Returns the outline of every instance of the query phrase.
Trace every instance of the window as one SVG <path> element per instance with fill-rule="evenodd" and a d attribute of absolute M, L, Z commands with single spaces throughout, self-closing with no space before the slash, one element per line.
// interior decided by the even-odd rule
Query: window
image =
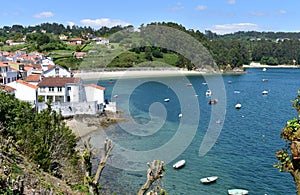
<path fill-rule="evenodd" d="M 55 69 L 55 75 L 58 76 L 59 76 L 59 68 L 57 66 Z"/>
<path fill-rule="evenodd" d="M 71 87 L 67 87 L 67 90 L 70 91 L 71 91 Z"/>
<path fill-rule="evenodd" d="M 62 92 L 62 87 L 58 87 L 57 86 L 58 92 Z"/>
<path fill-rule="evenodd" d="M 67 96 L 67 102 L 70 102 L 70 96 Z"/>
<path fill-rule="evenodd" d="M 54 87 L 49 87 L 49 92 L 54 92 Z"/>

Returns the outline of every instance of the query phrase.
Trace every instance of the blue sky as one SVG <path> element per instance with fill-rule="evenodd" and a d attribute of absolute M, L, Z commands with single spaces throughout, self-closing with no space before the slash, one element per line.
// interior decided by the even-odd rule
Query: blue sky
<path fill-rule="evenodd" d="M 97 29 L 103 26 L 127 25 L 130 24 L 138 28 L 142 24 L 147 24 L 151 22 L 175 22 L 183 25 L 188 29 L 193 29 L 202 31 L 210 30 L 219 34 L 229 33 L 241 30 L 246 31 L 252 30 L 259 31 L 300 31 L 300 10 L 300 0 L 289 0 L 285 1 L 277 0 L 185 0 L 152 0 L 144 1 L 130 0 L 126 1 L 116 0 L 96 0 L 74 1 L 55 0 L 47 1 L 26 0 L 26 1 L 15 0 L 1 2 L 0 11 L 0 26 L 19 24 L 26 26 L 40 24 L 46 22 L 55 22 L 67 25 L 90 26 Z"/>

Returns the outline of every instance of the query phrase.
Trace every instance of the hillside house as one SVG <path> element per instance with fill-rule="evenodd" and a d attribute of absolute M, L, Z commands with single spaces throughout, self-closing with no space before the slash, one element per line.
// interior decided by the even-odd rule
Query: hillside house
<path fill-rule="evenodd" d="M 36 104 L 38 96 L 37 94 L 38 87 L 35 85 L 33 85 L 22 80 L 18 80 L 7 84 L 7 86 L 11 87 L 15 89 L 15 91 L 14 93 L 16 98 L 22 101 L 24 101 L 28 102 L 32 104 Z"/>
<path fill-rule="evenodd" d="M 60 66 L 56 65 L 57 66 L 53 66 L 48 69 L 48 70 L 43 73 L 43 76 L 46 77 L 73 77 L 73 76 L 72 72 Z"/>
<path fill-rule="evenodd" d="M 38 95 L 40 102 L 45 102 L 49 101 L 54 102 L 79 102 L 84 100 L 85 96 L 82 85 L 82 81 L 80 78 L 60 77 L 45 77 L 38 85 Z"/>
<path fill-rule="evenodd" d="M 18 75 L 18 71 L 14 70 L 12 70 L 8 63 L 4 62 L 0 62 L 0 84 L 6 84 L 17 80 Z"/>

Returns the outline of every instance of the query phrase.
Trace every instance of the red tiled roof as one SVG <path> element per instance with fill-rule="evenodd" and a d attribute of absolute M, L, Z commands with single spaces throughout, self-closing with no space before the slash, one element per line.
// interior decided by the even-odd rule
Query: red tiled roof
<path fill-rule="evenodd" d="M 38 86 L 31 84 L 30 84 L 25 81 L 21 80 L 17 80 L 16 82 L 24 85 L 28 87 L 32 88 L 36 90 L 38 89 Z"/>
<path fill-rule="evenodd" d="M 105 88 L 101 86 L 94 84 L 86 84 L 83 86 L 88 86 L 96 88 L 101 90 L 105 90 Z"/>
<path fill-rule="evenodd" d="M 66 85 L 67 84 L 75 84 L 79 83 L 80 79 L 81 78 L 77 78 L 73 77 L 72 78 L 66 77 L 45 77 L 38 85 L 38 86 L 43 87 L 47 87 L 51 86 L 56 87 L 62 87 Z"/>
<path fill-rule="evenodd" d="M 29 75 L 26 79 L 26 82 L 36 82 L 40 81 L 41 77 L 41 75 L 39 74 L 33 74 Z"/>
<path fill-rule="evenodd" d="M 3 90 L 9 93 L 16 90 L 15 88 L 14 90 L 14 88 L 7 85 L 3 85 L 1 86 L 2 90 Z"/>

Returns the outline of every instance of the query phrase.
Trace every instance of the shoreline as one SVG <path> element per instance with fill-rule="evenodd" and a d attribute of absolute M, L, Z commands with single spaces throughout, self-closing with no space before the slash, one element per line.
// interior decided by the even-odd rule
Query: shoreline
<path fill-rule="evenodd" d="M 228 72 L 216 71 L 211 71 L 205 70 L 201 71 L 175 70 L 177 69 L 172 70 L 168 69 L 154 70 L 153 69 L 147 70 L 132 70 L 128 69 L 130 70 L 105 71 L 85 72 L 81 71 L 74 74 L 75 77 L 79 77 L 83 79 L 111 79 L 132 78 L 143 78 L 169 76 L 191 76 L 212 75 L 233 74 L 244 74 L 247 72 L 243 71 L 232 71 Z"/>
<path fill-rule="evenodd" d="M 267 65 L 256 63 L 252 63 L 249 65 L 243 65 L 243 68 L 300 68 L 300 65 Z"/>

